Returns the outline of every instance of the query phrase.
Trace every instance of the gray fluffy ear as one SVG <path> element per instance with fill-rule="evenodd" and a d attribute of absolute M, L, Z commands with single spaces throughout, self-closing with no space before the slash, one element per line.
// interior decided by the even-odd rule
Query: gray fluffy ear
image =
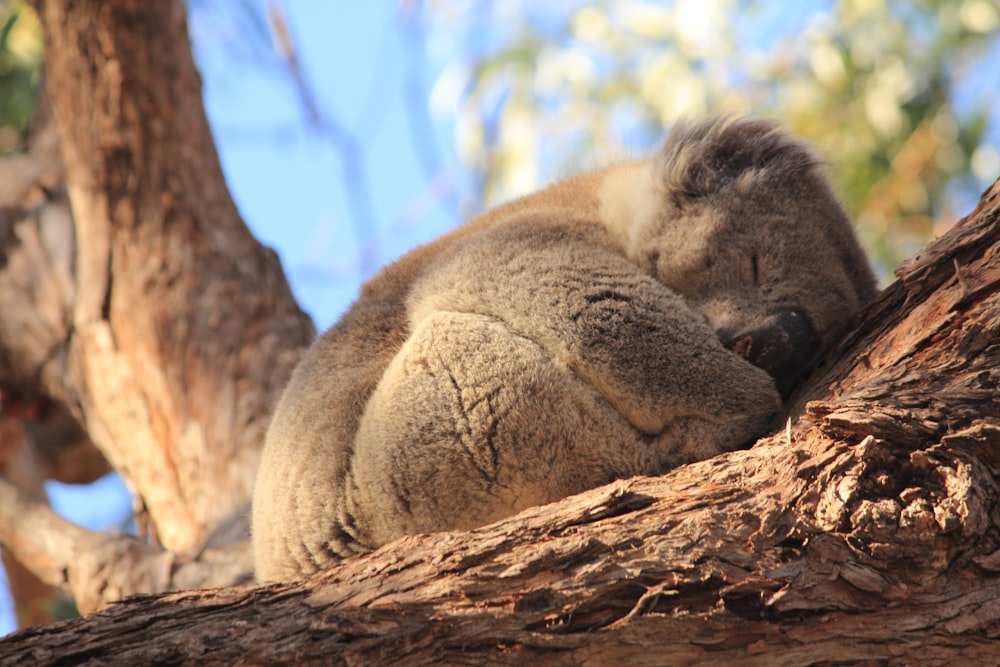
<path fill-rule="evenodd" d="M 696 123 L 681 122 L 674 126 L 661 153 L 664 183 L 675 205 L 680 209 L 687 202 L 722 193 L 734 188 L 746 195 L 751 183 L 780 180 L 793 176 L 800 177 L 818 165 L 819 161 L 809 147 L 788 135 L 775 120 L 736 118 L 721 116 Z"/>

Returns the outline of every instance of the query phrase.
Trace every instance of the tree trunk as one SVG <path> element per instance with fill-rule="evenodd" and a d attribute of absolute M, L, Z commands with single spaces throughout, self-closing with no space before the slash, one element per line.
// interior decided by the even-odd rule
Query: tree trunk
<path fill-rule="evenodd" d="M 0 645 L 13 662 L 113 664 L 627 664 L 632 665 L 995 664 L 1000 656 L 1000 429 L 1000 180 L 983 198 L 977 211 L 898 270 L 899 279 L 863 312 L 860 325 L 804 387 L 787 427 L 751 448 L 680 468 L 662 477 L 621 481 L 470 532 L 407 537 L 304 583 L 195 591 L 130 600 L 86 619 L 21 632 Z"/>
<path fill-rule="evenodd" d="M 275 255 L 262 249 L 247 231 L 228 194 L 201 101 L 200 82 L 192 61 L 183 5 L 179 2 L 144 3 L 136 0 L 53 2 L 38 3 L 45 32 L 47 85 L 62 138 L 62 153 L 76 226 L 76 296 L 71 315 L 72 329 L 60 370 L 71 373 L 70 383 L 63 375 L 44 386 L 72 407 L 116 470 L 123 471 L 134 488 L 139 489 L 163 546 L 182 553 L 202 546 L 211 528 L 246 506 L 270 404 L 282 388 L 297 349 L 310 341 L 311 326 L 293 301 Z"/>
<path fill-rule="evenodd" d="M 257 243 L 243 224 L 226 187 L 203 108 L 199 78 L 192 59 L 183 4 L 178 0 L 36 0 L 45 38 L 47 87 L 52 104 L 72 216 L 66 210 L 63 192 L 45 151 L 34 151 L 0 167 L 14 177 L 0 185 L 0 379 L 5 416 L 18 404 L 51 404 L 88 436 L 137 497 L 148 539 L 92 535 L 63 523 L 1 479 L 0 541 L 47 583 L 70 589 L 84 612 L 126 595 L 245 580 L 250 571 L 246 516 L 268 415 L 302 350 L 313 338 L 312 324 L 293 299 L 275 254 Z M 218 575 L 219 547 L 230 564 L 223 577 Z M 207 563 L 196 576 L 187 564 Z"/>
<path fill-rule="evenodd" d="M 306 582 L 264 587 L 241 586 L 135 598 L 79 620 L 24 631 L 0 641 L 1 664 L 414 664 L 463 663 L 796 665 L 837 663 L 990 664 L 997 662 L 1000 624 L 1000 181 L 972 215 L 897 271 L 900 279 L 863 312 L 859 327 L 798 392 L 787 428 L 747 449 L 683 467 L 665 476 L 621 481 L 471 532 L 408 537 Z M 100 450 L 140 496 L 166 549 L 125 535 L 102 536 L 65 523 L 39 503 L 0 479 L 0 540 L 45 581 L 69 587 L 84 610 L 136 592 L 233 583 L 248 571 L 243 533 L 221 534 L 244 511 L 267 414 L 312 328 L 291 297 L 275 257 L 254 243 L 229 200 L 205 121 L 180 2 L 37 0 L 46 36 L 48 83 L 58 125 L 73 217 L 46 214 L 61 201 L 37 168 L 25 189 L 0 188 L 0 371 L 5 415 L 11 405 L 46 405 L 85 430 L 65 439 Z"/>

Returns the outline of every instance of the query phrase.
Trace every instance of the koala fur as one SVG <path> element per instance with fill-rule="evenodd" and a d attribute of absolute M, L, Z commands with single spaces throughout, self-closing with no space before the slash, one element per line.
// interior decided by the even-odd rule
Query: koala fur
<path fill-rule="evenodd" d="M 393 263 L 363 286 L 358 302 L 305 353 L 277 407 L 267 436 L 253 502 L 253 538 L 257 580 L 289 580 L 313 574 L 352 554 L 368 551 L 405 534 L 471 528 L 623 477 L 653 474 L 750 443 L 765 432 L 783 399 L 820 353 L 838 338 L 876 288 L 871 269 L 813 152 L 768 120 L 718 118 L 676 127 L 656 155 L 563 180 L 538 193 L 501 206 Z"/>

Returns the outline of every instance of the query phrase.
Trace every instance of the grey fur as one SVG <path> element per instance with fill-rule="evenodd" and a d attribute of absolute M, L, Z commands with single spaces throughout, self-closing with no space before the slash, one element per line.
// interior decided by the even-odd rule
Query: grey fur
<path fill-rule="evenodd" d="M 653 474 L 747 444 L 762 434 L 781 404 L 773 378 L 747 358 L 770 370 L 786 341 L 797 372 L 841 335 L 862 303 L 874 293 L 874 278 L 844 213 L 811 151 L 768 120 L 715 119 L 676 127 L 658 155 L 561 181 L 541 192 L 502 206 L 390 265 L 368 283 L 349 312 L 305 353 L 276 411 L 267 438 L 254 496 L 253 533 L 257 578 L 262 581 L 295 579 L 325 569 L 344 557 L 369 550 L 405 534 L 472 527 L 629 475 Z"/>

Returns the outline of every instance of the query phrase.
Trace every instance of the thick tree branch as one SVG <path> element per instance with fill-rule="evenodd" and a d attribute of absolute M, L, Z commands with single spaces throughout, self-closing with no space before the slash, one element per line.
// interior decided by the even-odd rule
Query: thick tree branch
<path fill-rule="evenodd" d="M 38 445 L 36 453 L 50 475 L 83 482 L 113 465 L 141 501 L 165 552 L 134 538 L 95 535 L 41 519 L 45 512 L 3 512 L 3 542 L 26 562 L 38 564 L 41 577 L 73 590 L 84 610 L 136 592 L 230 583 L 248 574 L 246 519 L 256 465 L 269 413 L 300 353 L 313 337 L 312 324 L 294 301 L 274 252 L 260 246 L 246 229 L 228 194 L 205 115 L 181 2 L 37 0 L 46 44 L 46 81 L 60 138 L 61 165 L 55 150 L 54 131 L 36 132 L 29 155 L 0 165 L 0 173 L 15 169 L 17 177 L 0 186 L 0 377 L 4 414 L 21 416 Z M 127 554 L 129 563 L 116 569 L 111 558 Z M 51 420 L 28 408 L 42 405 Z"/>
<path fill-rule="evenodd" d="M 184 558 L 122 533 L 98 533 L 84 529 L 60 517 L 44 502 L 30 496 L 0 476 L 0 542 L 6 546 L 46 584 L 64 589 L 71 594 L 81 612 L 88 613 L 130 595 L 185 589 L 200 586 L 228 586 L 249 581 L 252 567 L 248 545 L 238 542 L 197 554 L 197 558 Z M 22 526 L 31 526 L 31 530 L 24 530 Z"/>
<path fill-rule="evenodd" d="M 36 380 L 40 391 L 65 405 L 143 501 L 165 546 L 180 553 L 200 550 L 218 526 L 245 512 L 268 414 L 300 352 L 313 336 L 311 324 L 294 302 L 275 254 L 259 246 L 244 226 L 228 194 L 203 109 L 199 79 L 192 61 L 181 2 L 155 3 L 39 0 L 36 5 L 45 34 L 47 86 L 55 113 L 73 214 L 68 243 L 56 256 L 69 258 L 60 282 L 52 282 L 55 266 L 40 265 L 38 284 L 51 285 L 58 303 L 38 326 L 44 337 L 43 354 L 21 354 L 38 337 L 8 328 L 0 340 L 0 358 L 19 361 L 12 378 Z M 44 256 L 56 226 L 8 220 L 0 267 L 12 266 L 26 246 L 12 239 L 37 229 L 38 240 L 28 244 Z M 1 298 L 31 303 L 40 293 L 8 283 Z"/>
<path fill-rule="evenodd" d="M 800 392 L 789 428 L 746 450 L 678 469 L 662 478 L 625 480 L 470 532 L 409 537 L 299 585 L 197 591 L 128 601 L 83 620 L 25 632 L 0 642 L 0 653 L 15 664 L 284 663 L 582 662 L 783 665 L 860 661 L 980 664 L 994 659 L 1000 626 L 1000 401 L 1000 267 L 1000 185 L 994 184 L 974 214 L 899 270 L 900 278 L 863 315 L 860 326 Z M 88 610 L 126 593 L 238 581 L 247 568 L 240 526 L 269 409 L 313 329 L 292 299 L 276 259 L 253 242 L 228 197 L 205 120 L 180 2 L 35 0 L 45 29 L 48 75 L 73 211 L 43 223 L 44 212 L 60 207 L 58 188 L 17 187 L 18 214 L 0 213 L 0 382 L 59 402 L 141 495 L 169 552 L 130 537 L 97 535 L 70 525 L 8 485 L 0 483 L 0 540 L 35 562 L 44 579 L 69 587 Z"/>

